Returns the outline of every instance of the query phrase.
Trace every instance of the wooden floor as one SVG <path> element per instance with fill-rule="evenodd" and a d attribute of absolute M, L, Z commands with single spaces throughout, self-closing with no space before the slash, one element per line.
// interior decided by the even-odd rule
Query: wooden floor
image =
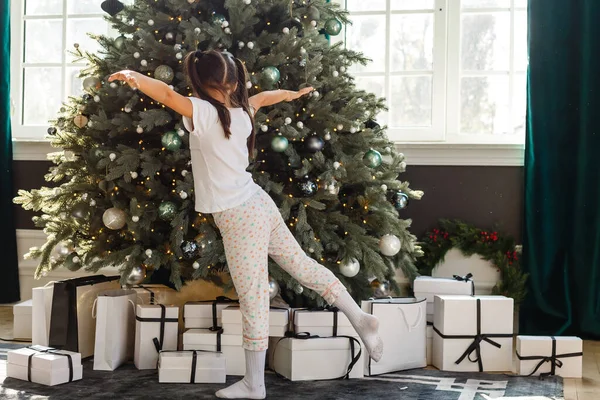
<path fill-rule="evenodd" d="M 584 348 L 583 371 L 584 376 L 583 379 L 565 379 L 564 392 L 564 400 L 600 400 L 600 342 L 584 341 Z M 4 306 L 0 306 L 0 338 L 12 338 L 12 307 Z M 4 375 L 4 368 L 0 368 L 0 375 Z M 522 397 L 517 400 L 528 400 Z M 4 379 L 0 376 L 0 382 Z"/>

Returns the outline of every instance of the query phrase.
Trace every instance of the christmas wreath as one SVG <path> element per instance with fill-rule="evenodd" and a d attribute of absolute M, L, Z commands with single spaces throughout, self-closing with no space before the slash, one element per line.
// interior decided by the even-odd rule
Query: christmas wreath
<path fill-rule="evenodd" d="M 438 227 L 427 233 L 420 242 L 424 255 L 417 260 L 417 267 L 421 275 L 431 275 L 432 270 L 443 260 L 447 252 L 453 248 L 457 248 L 466 256 L 477 254 L 483 259 L 491 262 L 501 272 L 501 280 L 493 289 L 493 294 L 502 295 L 513 298 L 516 304 L 520 304 L 526 295 L 526 283 L 528 276 L 522 271 L 520 262 L 521 246 L 516 246 L 513 237 L 501 235 L 497 232 L 491 232 L 480 229 L 460 221 L 452 220 L 441 220 Z"/>

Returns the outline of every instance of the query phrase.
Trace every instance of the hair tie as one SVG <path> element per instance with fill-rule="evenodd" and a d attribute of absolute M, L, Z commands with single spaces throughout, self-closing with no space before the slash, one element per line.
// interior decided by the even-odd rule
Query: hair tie
<path fill-rule="evenodd" d="M 194 63 L 198 63 L 203 56 L 204 54 L 205 53 L 199 50 L 196 50 L 194 53 Z"/>

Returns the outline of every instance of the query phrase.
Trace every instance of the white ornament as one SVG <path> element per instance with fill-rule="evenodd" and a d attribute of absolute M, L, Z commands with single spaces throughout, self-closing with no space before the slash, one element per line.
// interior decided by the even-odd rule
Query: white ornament
<path fill-rule="evenodd" d="M 115 82 L 111 82 L 110 85 L 111 89 L 112 87 L 113 89 L 118 87 L 118 86 Z"/>
<path fill-rule="evenodd" d="M 188 173 L 188 171 L 186 170 L 182 170 L 181 173 L 181 174 L 184 178 Z"/>
<path fill-rule="evenodd" d="M 285 34 L 289 34 L 290 33 L 290 29 L 288 27 L 284 27 L 283 29 L 283 33 Z"/>
<path fill-rule="evenodd" d="M 194 262 L 192 265 L 193 269 L 197 270 L 198 269 L 200 268 L 200 264 L 198 262 Z"/>
<path fill-rule="evenodd" d="M 339 76 L 339 72 L 334 70 L 332 74 L 334 76 L 332 77 L 337 77 Z"/>
<path fill-rule="evenodd" d="M 82 193 L 81 199 L 85 201 L 86 199 L 87 201 L 88 196 L 87 192 L 86 194 L 85 192 L 83 195 Z"/>
<path fill-rule="evenodd" d="M 309 250 L 310 253 L 314 253 L 314 248 L 310 247 Z"/>
<path fill-rule="evenodd" d="M 251 4 L 251 0 L 244 0 L 244 2 L 246 5 L 250 5 Z"/>
<path fill-rule="evenodd" d="M 243 41 L 239 41 L 241 42 L 238 42 L 238 47 L 241 49 L 245 47 L 245 43 Z"/>
<path fill-rule="evenodd" d="M 112 161 L 114 161 L 116 158 L 117 157 L 115 153 L 111 153 L 109 156 L 109 159 Z"/>
<path fill-rule="evenodd" d="M 221 25 L 224 29 L 225 28 L 229 26 L 229 22 L 227 21 L 223 21 Z"/>
<path fill-rule="evenodd" d="M 306 54 L 307 51 L 306 50 L 303 46 L 300 50 L 301 55 L 302 54 Z"/>
<path fill-rule="evenodd" d="M 151 257 L 153 253 L 154 252 L 150 249 L 147 249 L 145 252 L 145 253 L 147 257 Z"/>
<path fill-rule="evenodd" d="M 74 256 L 72 259 L 72 262 L 76 264 L 79 264 L 81 260 L 80 259 L 78 256 Z"/>
<path fill-rule="evenodd" d="M 137 59 L 138 58 L 140 57 L 140 53 L 138 52 L 134 52 L 133 57 Z"/>
<path fill-rule="evenodd" d="M 263 124 L 260 128 L 262 132 L 267 132 L 268 130 L 268 126 L 264 125 Z"/>
<path fill-rule="evenodd" d="M 247 89 L 251 89 L 252 87 L 252 82 L 248 81 L 247 83 L 246 81 L 246 87 Z"/>
<path fill-rule="evenodd" d="M 185 135 L 185 131 L 183 129 L 179 128 L 177 131 L 178 136 L 183 137 Z"/>
<path fill-rule="evenodd" d="M 370 111 L 365 111 L 364 116 L 365 114 L 365 117 L 369 118 L 370 116 Z"/>
<path fill-rule="evenodd" d="M 184 200 L 187 199 L 188 195 L 185 191 L 181 191 L 179 194 L 182 200 L 183 198 Z"/>
<path fill-rule="evenodd" d="M 63 212 L 59 214 L 59 216 L 62 220 L 66 220 L 67 216 L 66 212 Z"/>
<path fill-rule="evenodd" d="M 140 134 L 144 132 L 143 127 L 138 125 L 136 129 L 136 131 L 139 135 Z"/>
<path fill-rule="evenodd" d="M 317 91 L 313 91 L 312 94 L 313 97 L 318 98 L 320 95 L 321 94 Z"/>
<path fill-rule="evenodd" d="M 327 133 L 324 135 L 324 139 L 328 141 L 329 140 L 331 139 L 331 134 L 329 133 Z"/>
<path fill-rule="evenodd" d="M 253 42 L 249 42 L 248 41 L 247 46 L 249 49 L 253 49 L 254 48 L 254 44 Z"/>
<path fill-rule="evenodd" d="M 149 26 L 153 26 L 154 24 L 154 22 L 151 18 L 149 21 L 148 19 L 148 24 Z"/>
<path fill-rule="evenodd" d="M 337 130 L 339 131 L 343 130 L 344 126 L 342 124 L 338 124 L 337 126 Z"/>
<path fill-rule="evenodd" d="M 199 27 L 196 27 L 194 30 L 195 33 L 198 34 L 202 31 L 201 30 Z"/>
<path fill-rule="evenodd" d="M 387 148 L 386 146 L 384 150 L 386 154 L 390 154 L 391 152 L 391 147 L 388 146 Z M 404 156 L 401 152 L 399 155 L 400 157 L 404 157 Z"/>
<path fill-rule="evenodd" d="M 337 162 L 337 161 L 333 163 L 334 170 L 335 168 L 336 170 L 339 169 L 340 165 L 341 166 L 340 162 Z"/>
<path fill-rule="evenodd" d="M 177 53 L 176 56 L 177 59 L 180 60 L 183 58 L 183 54 L 181 53 Z"/>
<path fill-rule="evenodd" d="M 90 201 L 90 206 L 92 206 L 92 207 L 96 205 L 96 201 L 93 199 L 91 200 Z"/>
<path fill-rule="evenodd" d="M 302 121 L 298 121 L 297 123 L 297 127 L 300 129 L 303 129 L 304 127 L 304 125 Z"/>
<path fill-rule="evenodd" d="M 96 102 L 100 102 L 101 98 L 100 100 L 100 96 L 96 95 L 94 97 L 94 101 Z"/>
<path fill-rule="evenodd" d="M 168 89 L 174 90 L 174 86 L 172 85 L 167 86 L 170 88 Z"/>
<path fill-rule="evenodd" d="M 172 32 L 167 32 L 165 36 L 165 37 L 167 40 L 171 40 L 175 37 L 174 36 Z"/>
<path fill-rule="evenodd" d="M 381 186 L 382 191 L 387 191 L 388 189 L 387 185 L 383 184 Z"/>
<path fill-rule="evenodd" d="M 196 0 L 187 0 L 189 4 L 193 4 Z"/>
<path fill-rule="evenodd" d="M 345 276 L 350 278 L 355 276 L 359 273 L 360 269 L 360 264 L 357 259 L 353 258 L 346 263 L 341 264 L 339 268 L 341 274 Z"/>
<path fill-rule="evenodd" d="M 386 234 L 380 239 L 379 246 L 380 251 L 383 255 L 388 256 L 395 256 L 400 251 L 401 247 L 401 241 L 396 235 Z"/>
<path fill-rule="evenodd" d="M 132 179 L 137 179 L 138 177 L 138 173 L 136 171 L 132 171 L 131 170 L 130 175 Z"/>
<path fill-rule="evenodd" d="M 132 111 L 131 107 L 127 106 L 126 107 L 125 105 L 124 110 L 126 113 L 130 113 Z"/>
<path fill-rule="evenodd" d="M 174 46 L 174 50 L 178 51 L 182 49 L 182 45 L 180 44 L 175 44 Z"/>
<path fill-rule="evenodd" d="M 349 133 L 355 133 L 357 132 L 357 128 L 355 127 L 351 127 L 349 131 L 351 132 Z"/>
<path fill-rule="evenodd" d="M 362 98 L 358 98 L 357 101 L 358 104 L 360 104 L 364 101 L 363 100 Z"/>
<path fill-rule="evenodd" d="M 139 220 L 139 216 L 132 216 L 132 218 L 131 218 L 133 222 L 138 222 Z"/>
<path fill-rule="evenodd" d="M 231 34 L 231 29 L 227 27 L 227 28 L 224 29 L 224 32 L 227 34 Z"/>
<path fill-rule="evenodd" d="M 316 27 L 317 25 L 317 21 L 313 20 L 312 22 L 311 20 L 311 26 Z"/>
<path fill-rule="evenodd" d="M 340 69 L 341 72 L 346 72 L 346 67 L 345 66 L 341 66 Z"/>
<path fill-rule="evenodd" d="M 291 124 L 292 120 L 290 117 L 286 117 L 284 121 L 285 124 L 287 125 Z"/>
<path fill-rule="evenodd" d="M 140 61 L 140 64 L 145 67 L 146 66 L 148 65 L 147 61 L 144 59 Z"/>

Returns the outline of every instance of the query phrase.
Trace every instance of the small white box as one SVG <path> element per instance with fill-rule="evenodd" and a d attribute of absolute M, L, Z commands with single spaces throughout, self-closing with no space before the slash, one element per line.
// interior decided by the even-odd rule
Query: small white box
<path fill-rule="evenodd" d="M 426 276 L 420 276 L 415 279 L 413 286 L 414 295 L 419 298 L 423 297 L 427 299 L 427 321 L 432 322 L 434 313 L 434 295 L 474 295 L 474 282 L 447 278 L 437 278 Z"/>
<path fill-rule="evenodd" d="M 138 304 L 136 308 L 136 326 L 134 356 L 134 364 L 139 369 L 156 369 L 159 355 L 153 339 L 157 339 L 160 345 L 161 324 L 163 327 L 163 337 L 161 350 L 177 350 L 178 338 L 178 324 L 179 308 L 175 306 L 147 305 L 140 305 Z M 162 318 L 162 307 L 164 307 L 165 313 L 164 323 L 161 323 Z"/>
<path fill-rule="evenodd" d="M 478 302 L 480 305 L 480 333 L 489 339 L 480 342 L 482 372 L 507 372 L 512 370 L 513 350 L 513 322 L 514 304 L 513 299 L 502 296 L 435 296 L 434 336 L 433 341 L 433 365 L 443 371 L 475 372 L 480 370 L 475 351 L 470 354 L 470 360 L 467 354 L 468 350 L 475 342 L 478 331 Z M 487 340 L 491 341 L 497 345 L 490 344 Z"/>
<path fill-rule="evenodd" d="M 213 352 L 191 351 L 167 351 L 160 353 L 158 367 L 159 383 L 226 383 L 226 357 L 221 353 Z M 192 375 L 192 367 L 194 354 L 196 358 L 196 364 L 195 373 Z"/>
<path fill-rule="evenodd" d="M 133 290 L 136 291 L 138 295 L 139 303 L 146 305 L 165 304 L 172 304 L 176 301 L 175 296 L 177 295 L 177 291 L 165 285 L 159 284 L 143 284 L 132 287 Z"/>
<path fill-rule="evenodd" d="M 341 337 L 329 337 L 325 338 L 299 339 L 293 338 L 273 339 L 272 360 L 272 369 L 281 375 L 292 381 L 319 380 L 325 380 L 343 377 L 354 358 L 358 356 L 360 340 L 356 339 L 354 355 L 351 351 L 350 339 Z M 366 351 L 363 345 L 361 356 L 355 363 L 349 375 L 351 379 L 364 378 L 363 368 Z"/>
<path fill-rule="evenodd" d="M 53 386 L 69 382 L 69 372 L 70 374 L 68 359 L 65 355 L 70 355 L 72 362 L 72 381 L 78 380 L 82 379 L 82 372 L 81 357 L 80 353 L 44 348 L 53 352 L 41 352 L 31 348 L 21 348 L 23 349 L 14 350 L 7 352 L 7 376 L 13 378 L 28 381 L 29 356 L 34 355 L 31 359 L 31 382 L 37 383 L 49 386 Z M 39 349 L 45 349 L 41 346 L 35 346 Z"/>
<path fill-rule="evenodd" d="M 216 312 L 217 322 L 217 326 L 221 326 L 222 322 L 222 311 L 226 308 L 232 305 L 233 301 L 217 303 L 214 301 L 203 301 L 199 302 L 189 302 L 184 305 L 184 324 L 185 328 L 196 329 L 207 329 L 213 327 L 214 323 L 213 316 L 213 303 L 215 303 L 214 308 Z"/>
<path fill-rule="evenodd" d="M 232 375 L 243 376 L 245 373 L 245 353 L 242 346 L 243 340 L 242 335 L 226 335 L 211 331 L 207 329 L 190 329 L 185 332 L 183 336 L 183 350 L 200 350 L 216 352 L 221 351 L 227 360 L 227 375 Z M 217 344 L 220 335 L 221 348 L 219 349 Z"/>
<path fill-rule="evenodd" d="M 427 365 L 432 365 L 433 343 L 433 326 L 429 324 L 426 328 L 426 353 Z"/>
<path fill-rule="evenodd" d="M 546 336 L 517 336 L 517 375 L 538 376 L 542 374 L 551 374 L 552 366 L 551 361 L 543 361 L 544 358 L 555 356 L 556 360 L 554 374 L 565 378 L 582 378 L 583 346 L 583 341 L 577 337 L 555 337 L 555 347 L 553 355 L 553 342 L 552 337 Z M 520 358 L 526 358 L 524 361 Z"/>
<path fill-rule="evenodd" d="M 269 337 L 284 337 L 289 325 L 289 310 L 287 309 L 271 308 L 269 312 Z M 242 335 L 242 315 L 239 307 L 228 307 L 222 311 L 222 327 L 225 335 Z"/>
<path fill-rule="evenodd" d="M 32 300 L 30 299 L 19 303 L 14 305 L 13 308 L 14 323 L 13 326 L 13 338 L 18 339 L 32 339 Z"/>
<path fill-rule="evenodd" d="M 293 322 L 295 333 L 309 333 L 312 335 L 317 335 L 322 337 L 341 336 L 351 336 L 358 337 L 358 334 L 342 311 L 312 311 L 304 309 L 298 309 L 293 312 Z M 334 328 L 337 313 L 337 333 Z"/>

